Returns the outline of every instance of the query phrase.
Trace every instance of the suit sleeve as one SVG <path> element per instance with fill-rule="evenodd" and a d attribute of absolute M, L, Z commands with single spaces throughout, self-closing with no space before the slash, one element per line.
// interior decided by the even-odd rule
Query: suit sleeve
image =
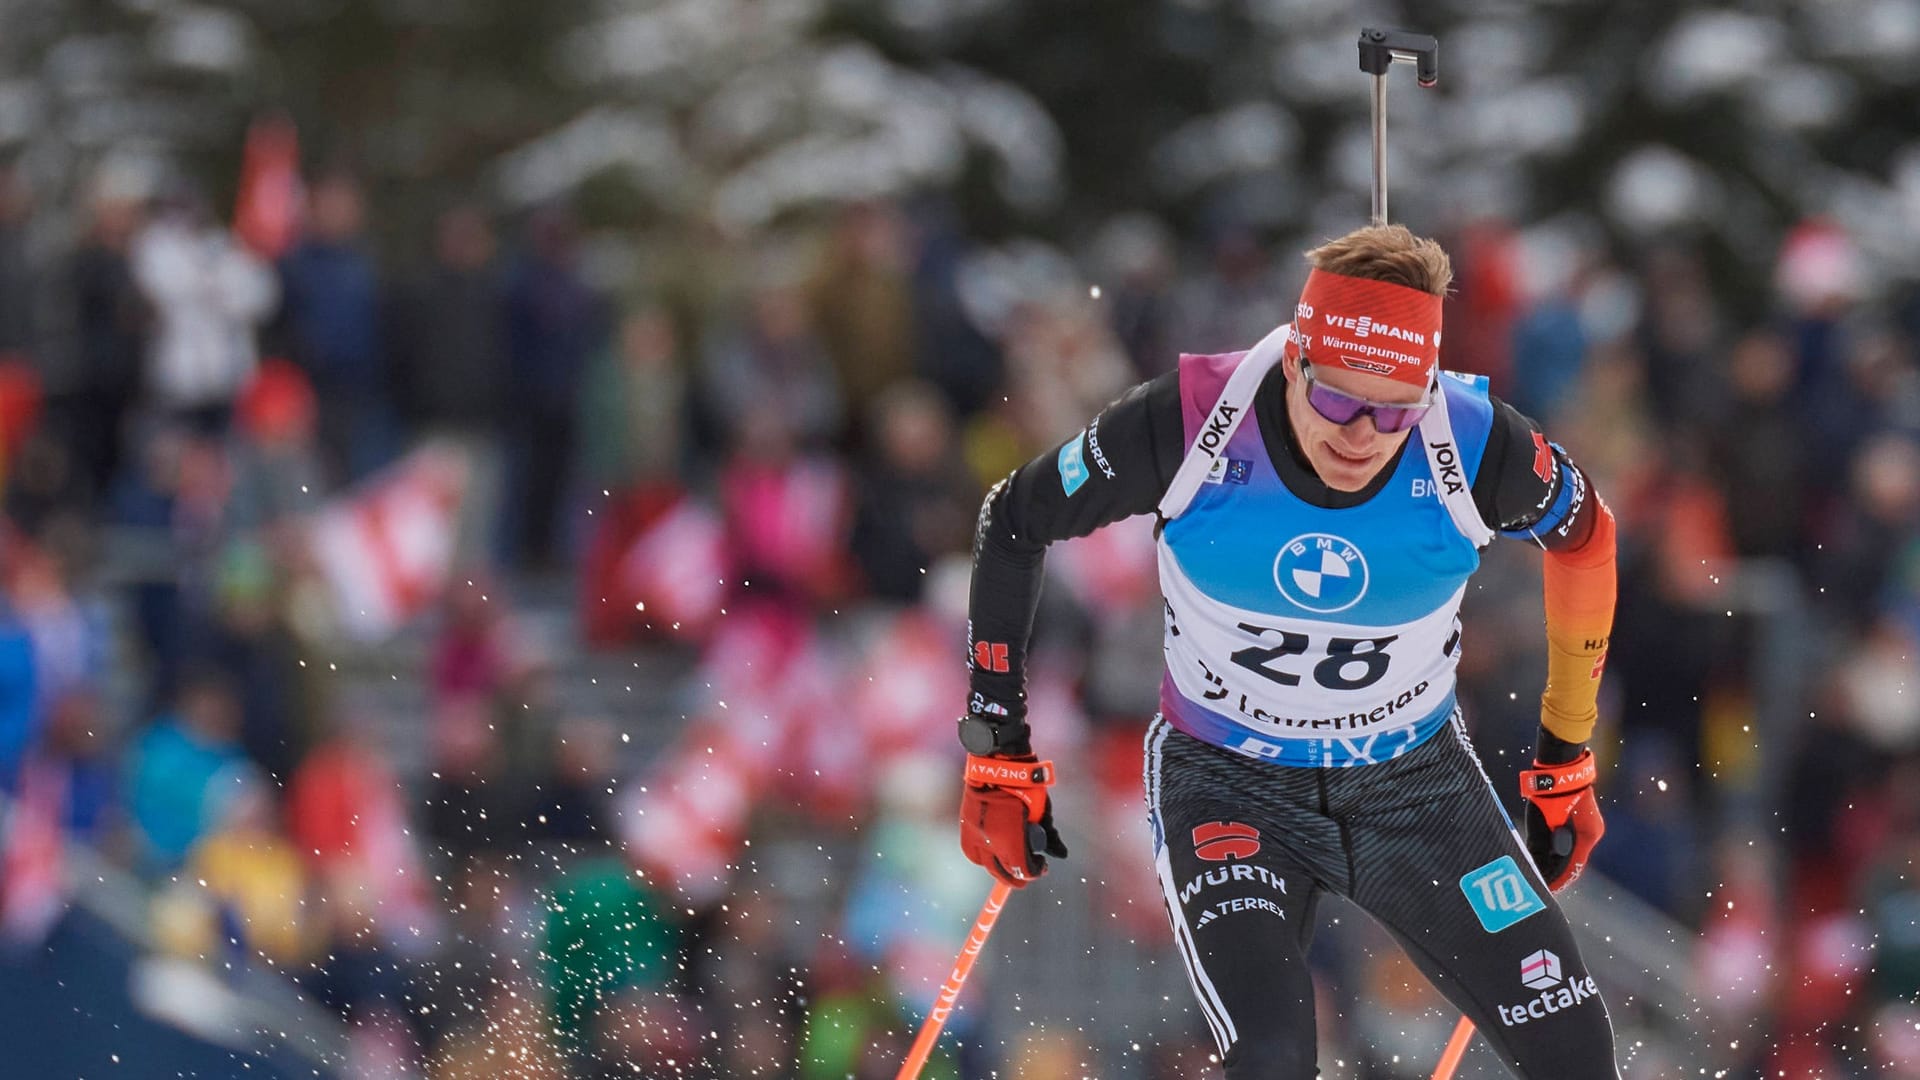
<path fill-rule="evenodd" d="M 1544 552 L 1543 589 L 1549 670 L 1541 707 L 1542 727 L 1564 743 L 1581 744 L 1590 738 L 1596 721 L 1598 690 L 1607 652 L 1616 599 L 1615 524 L 1612 514 L 1563 447 L 1549 441 L 1532 421 L 1496 398 L 1496 416 L 1475 486 L 1476 502 L 1489 522 L 1497 522 L 1501 535 L 1537 544 Z"/>
<path fill-rule="evenodd" d="M 970 712 L 1009 728 L 1001 743 L 1015 752 L 1026 752 L 1025 668 L 1027 648 L 1041 586 L 1045 548 L 1056 541 L 1086 535 L 1104 525 L 1154 510 L 1176 471 L 1184 449 L 1176 372 L 1137 386 L 1103 410 L 1087 427 L 997 483 L 983 501 L 976 528 L 969 610 Z"/>

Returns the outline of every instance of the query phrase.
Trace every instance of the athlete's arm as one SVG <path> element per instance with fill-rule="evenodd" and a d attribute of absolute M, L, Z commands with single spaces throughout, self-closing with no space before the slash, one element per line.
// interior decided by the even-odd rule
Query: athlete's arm
<path fill-rule="evenodd" d="M 1087 428 L 1021 467 L 991 490 L 982 505 L 976 531 L 969 613 L 970 713 L 994 723 L 1003 753 L 1029 753 L 1025 712 L 1025 664 L 1027 647 L 1042 580 L 1045 547 L 1056 541 L 1088 534 L 1100 526 L 1154 510 L 1178 468 L 1184 447 L 1177 373 L 1170 373 L 1135 387 L 1103 410 Z"/>
<path fill-rule="evenodd" d="M 1613 517 L 1564 448 L 1549 442 L 1532 422 L 1510 406 L 1495 399 L 1495 418 L 1474 488 L 1476 500 L 1488 521 L 1497 523 L 1502 535 L 1535 544 L 1544 551 L 1544 593 L 1548 650 L 1548 679 L 1542 702 L 1542 761 L 1571 760 L 1591 735 L 1597 714 L 1597 694 L 1615 606 L 1615 534 Z"/>
<path fill-rule="evenodd" d="M 1595 777 L 1593 758 L 1586 745 L 1596 723 L 1598 689 L 1615 606 L 1615 530 L 1612 515 L 1562 447 L 1549 442 L 1525 416 L 1496 400 L 1496 416 L 1475 486 L 1476 500 L 1487 520 L 1497 522 L 1503 535 L 1529 541 L 1542 548 L 1548 665 L 1534 768 L 1522 772 L 1528 850 L 1550 887 L 1558 891 L 1578 878 L 1592 850 L 1604 834 L 1604 822 L 1592 788 Z"/>

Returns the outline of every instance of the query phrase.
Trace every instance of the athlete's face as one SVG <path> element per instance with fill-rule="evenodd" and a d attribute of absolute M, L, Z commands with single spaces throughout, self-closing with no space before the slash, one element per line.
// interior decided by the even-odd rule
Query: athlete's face
<path fill-rule="evenodd" d="M 1323 482 L 1335 490 L 1351 492 L 1365 488 L 1407 439 L 1411 429 L 1382 435 L 1370 414 L 1364 414 L 1344 426 L 1325 419 L 1309 402 L 1299 359 L 1288 356 L 1284 361 L 1288 378 L 1287 413 L 1296 439 L 1313 469 Z M 1426 398 L 1424 390 L 1378 375 L 1331 366 L 1315 364 L 1312 373 L 1315 382 L 1336 391 L 1378 403 L 1418 405 Z"/>

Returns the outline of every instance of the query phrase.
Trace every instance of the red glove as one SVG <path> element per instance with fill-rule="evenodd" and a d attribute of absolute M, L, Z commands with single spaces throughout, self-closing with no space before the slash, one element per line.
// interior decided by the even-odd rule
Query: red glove
<path fill-rule="evenodd" d="M 1598 772 L 1591 749 L 1584 749 L 1573 761 L 1553 766 L 1536 761 L 1535 768 L 1521 772 L 1522 793 L 1527 802 L 1527 842 L 1530 853 L 1552 891 L 1558 891 L 1577 880 L 1584 869 L 1591 850 L 1603 836 L 1606 828 L 1592 786 Z"/>
<path fill-rule="evenodd" d="M 1054 766 L 1031 755 L 1020 757 L 987 757 L 968 754 L 960 816 L 961 847 L 967 858 L 1010 886 L 1021 887 L 1046 872 L 1046 856 L 1065 858 L 1069 853 L 1054 827 L 1048 789 L 1054 781 Z"/>

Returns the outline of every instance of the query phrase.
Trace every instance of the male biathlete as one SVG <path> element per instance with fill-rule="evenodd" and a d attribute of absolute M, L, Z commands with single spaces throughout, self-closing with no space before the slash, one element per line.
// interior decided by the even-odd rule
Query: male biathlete
<path fill-rule="evenodd" d="M 1154 512 L 1165 619 L 1161 712 L 1147 731 L 1145 781 L 1156 863 L 1180 953 L 1231 1080 L 1308 1078 L 1316 1072 L 1314 1000 L 1306 956 L 1320 894 L 1345 895 L 1378 920 L 1521 1078 L 1617 1078 L 1608 1014 L 1552 892 L 1575 880 L 1603 830 L 1588 747 L 1615 599 L 1615 522 L 1578 467 L 1528 419 L 1489 394 L 1485 380 L 1438 370 L 1442 301 L 1452 273 L 1443 248 L 1400 227 L 1374 225 L 1317 247 L 1294 320 L 1245 353 L 1181 357 L 1176 371 L 1133 388 L 1061 446 L 1020 468 L 986 497 L 976 536 L 970 608 L 971 699 L 959 731 L 968 756 L 960 826 L 965 854 L 1001 880 L 1022 887 L 1067 853 L 1050 813 L 1051 764 L 1036 760 L 1025 715 L 1024 664 L 1046 545 L 1136 514 Z M 1541 547 L 1549 664 L 1534 768 L 1523 773 L 1528 833 L 1522 843 L 1468 741 L 1455 695 L 1461 597 L 1483 547 L 1499 534 Z"/>

